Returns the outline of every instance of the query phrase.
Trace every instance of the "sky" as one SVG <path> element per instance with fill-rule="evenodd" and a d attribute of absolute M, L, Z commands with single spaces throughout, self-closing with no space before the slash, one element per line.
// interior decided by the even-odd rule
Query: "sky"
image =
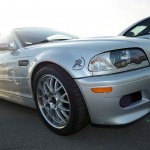
<path fill-rule="evenodd" d="M 48 27 L 57 29 L 71 33 L 82 37 L 105 36 L 117 35 L 118 34 L 133 23 L 143 18 L 150 16 L 150 12 L 149 8 L 150 4 L 150 0 L 0 0 L 0 34 L 12 28 L 21 27 Z"/>

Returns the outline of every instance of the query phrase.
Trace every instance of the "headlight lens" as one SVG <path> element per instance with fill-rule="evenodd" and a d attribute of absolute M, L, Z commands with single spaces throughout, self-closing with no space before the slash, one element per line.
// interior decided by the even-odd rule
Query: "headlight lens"
<path fill-rule="evenodd" d="M 145 66 L 147 66 L 148 62 L 147 58 L 145 54 L 142 50 L 138 49 L 125 49 L 123 50 L 117 50 L 105 53 L 99 54 L 92 58 L 89 64 L 89 70 L 93 72 L 104 71 L 110 70 L 113 69 L 123 68 L 128 66 L 129 65 L 136 65 L 140 64 L 145 61 L 147 61 L 147 63 L 145 63 Z"/>
<path fill-rule="evenodd" d="M 95 71 L 102 70 L 107 70 L 107 66 L 106 65 L 104 61 L 103 63 L 103 61 L 100 56 L 101 55 L 99 55 L 95 56 L 90 62 L 89 69 L 91 71 L 97 72 Z"/>
<path fill-rule="evenodd" d="M 120 68 L 127 66 L 130 62 L 131 58 L 130 53 L 128 50 L 124 50 L 120 51 L 115 51 L 110 53 L 110 58 L 111 62 L 115 67 Z"/>

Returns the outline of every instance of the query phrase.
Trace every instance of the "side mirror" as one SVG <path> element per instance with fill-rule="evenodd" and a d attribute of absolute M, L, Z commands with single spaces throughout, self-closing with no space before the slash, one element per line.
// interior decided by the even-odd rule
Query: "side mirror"
<path fill-rule="evenodd" d="M 6 50 L 10 48 L 9 44 L 7 43 L 0 43 L 0 50 Z"/>
<path fill-rule="evenodd" d="M 133 37 L 134 35 L 135 34 L 131 31 L 129 32 L 128 32 L 124 35 L 128 37 Z"/>
<path fill-rule="evenodd" d="M 15 43 L 14 42 L 9 44 L 9 49 L 14 51 L 18 49 Z"/>

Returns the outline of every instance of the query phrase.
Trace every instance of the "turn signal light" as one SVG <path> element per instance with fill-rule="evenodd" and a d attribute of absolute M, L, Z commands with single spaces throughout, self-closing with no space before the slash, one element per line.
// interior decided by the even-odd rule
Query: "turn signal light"
<path fill-rule="evenodd" d="M 112 87 L 100 87 L 98 88 L 91 88 L 91 91 L 95 93 L 107 93 L 112 92 Z"/>

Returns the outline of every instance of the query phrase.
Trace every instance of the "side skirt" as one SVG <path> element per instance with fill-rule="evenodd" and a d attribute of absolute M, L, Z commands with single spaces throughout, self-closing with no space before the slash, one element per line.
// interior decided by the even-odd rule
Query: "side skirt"
<path fill-rule="evenodd" d="M 31 98 L 20 96 L 19 96 L 12 94 L 0 91 L 0 98 L 1 98 L 8 101 L 16 103 L 22 105 L 35 109 L 36 109 L 36 106 L 34 100 Z"/>

